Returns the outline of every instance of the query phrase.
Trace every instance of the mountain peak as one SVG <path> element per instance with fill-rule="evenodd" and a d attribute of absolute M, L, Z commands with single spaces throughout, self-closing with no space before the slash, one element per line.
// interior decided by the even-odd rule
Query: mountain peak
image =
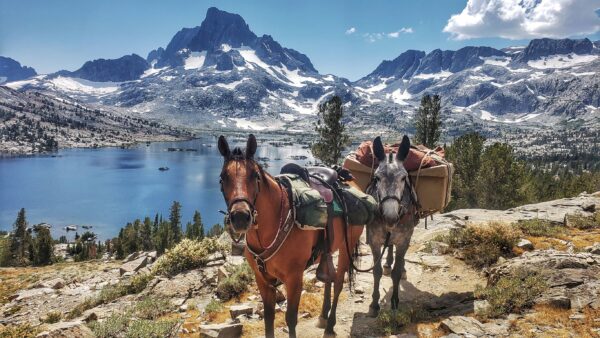
<path fill-rule="evenodd" d="M 20 80 L 28 78 L 37 75 L 36 71 L 32 67 L 23 66 L 17 61 L 13 59 L 6 57 L 0 56 L 0 83 Z"/>
<path fill-rule="evenodd" d="M 515 61 L 520 62 L 526 62 L 530 60 L 534 60 L 551 55 L 564 55 L 574 53 L 579 55 L 590 54 L 594 47 L 593 43 L 587 38 L 581 39 L 557 39 L 544 38 L 540 39 L 535 39 L 531 40 L 527 47 L 516 57 Z"/>
<path fill-rule="evenodd" d="M 238 48 L 244 45 L 249 46 L 253 44 L 257 37 L 250 29 L 248 25 L 240 15 L 220 10 L 215 7 L 212 7 L 207 10 L 206 16 L 197 33 L 191 40 L 189 44 L 190 51 L 209 51 L 218 50 L 222 44 L 226 44 L 234 48 Z"/>

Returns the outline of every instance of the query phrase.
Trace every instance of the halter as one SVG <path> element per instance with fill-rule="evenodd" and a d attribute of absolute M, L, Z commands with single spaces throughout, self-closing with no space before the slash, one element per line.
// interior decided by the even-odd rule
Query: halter
<path fill-rule="evenodd" d="M 247 196 L 238 196 L 234 197 L 231 201 L 228 201 L 227 196 L 225 196 L 223 185 L 223 181 L 221 178 L 220 183 L 221 191 L 227 204 L 227 212 L 219 211 L 225 215 L 224 223 L 228 226 L 228 229 L 231 229 L 232 224 L 231 223 L 230 215 L 230 211 L 233 205 L 240 202 L 244 202 L 250 207 L 251 211 L 251 221 L 252 227 L 257 228 L 258 226 L 257 218 L 258 216 L 258 212 L 255 206 L 256 205 L 256 201 L 260 192 L 260 175 L 256 179 L 256 191 L 252 203 Z M 241 236 L 236 240 L 232 235 L 232 239 L 237 243 L 241 240 Z"/>

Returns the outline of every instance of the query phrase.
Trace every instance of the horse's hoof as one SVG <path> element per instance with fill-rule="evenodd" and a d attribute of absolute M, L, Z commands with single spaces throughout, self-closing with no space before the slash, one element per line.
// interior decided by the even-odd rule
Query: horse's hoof
<path fill-rule="evenodd" d="M 331 332 L 325 332 L 323 336 L 325 338 L 334 338 L 336 337 L 336 333 L 333 331 Z"/>
<path fill-rule="evenodd" d="M 367 315 L 368 317 L 375 318 L 378 316 L 379 310 L 380 309 L 374 309 L 376 308 L 369 307 L 369 311 Z"/>
<path fill-rule="evenodd" d="M 383 268 L 383 275 L 388 276 L 390 276 L 392 271 L 392 268 L 390 266 L 384 265 Z"/>
<path fill-rule="evenodd" d="M 327 324 L 327 319 L 323 318 L 324 317 L 319 316 L 317 322 L 316 327 L 322 329 L 326 328 Z"/>

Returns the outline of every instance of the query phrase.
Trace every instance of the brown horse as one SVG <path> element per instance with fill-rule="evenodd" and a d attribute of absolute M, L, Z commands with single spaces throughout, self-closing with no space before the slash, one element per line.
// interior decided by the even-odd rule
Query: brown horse
<path fill-rule="evenodd" d="M 287 190 L 272 176 L 266 172 L 262 168 L 253 158 L 257 148 L 256 138 L 250 134 L 245 151 L 238 148 L 231 150 L 224 136 L 219 136 L 218 147 L 224 159 L 224 163 L 221 174 L 221 185 L 228 211 L 228 225 L 234 233 L 246 235 L 245 256 L 255 274 L 257 284 L 264 306 L 265 337 L 274 337 L 274 325 L 276 294 L 276 282 L 281 281 L 285 286 L 287 297 L 287 310 L 285 318 L 289 329 L 289 337 L 296 337 L 297 314 L 303 285 L 303 274 L 314 248 L 318 244 L 319 230 L 302 230 L 292 225 L 289 233 L 282 244 L 267 261 L 258 261 L 254 254 L 259 254 L 276 245 L 275 240 L 280 230 L 289 221 L 290 211 L 290 202 Z M 363 226 L 345 226 L 341 217 L 336 217 L 333 223 L 334 233 L 331 251 L 339 250 L 337 269 L 334 281 L 334 294 L 331 302 L 331 282 L 325 283 L 324 300 L 321 314 L 317 326 L 325 329 L 325 335 L 334 335 L 334 327 L 336 323 L 336 308 L 344 280 L 344 276 L 351 264 L 345 240 L 347 238 L 349 248 L 354 248 L 363 230 Z"/>

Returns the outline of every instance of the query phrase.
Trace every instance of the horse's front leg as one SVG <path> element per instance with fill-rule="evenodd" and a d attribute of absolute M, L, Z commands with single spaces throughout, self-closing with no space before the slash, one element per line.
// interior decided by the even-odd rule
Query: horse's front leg
<path fill-rule="evenodd" d="M 377 317 L 380 309 L 379 301 L 380 297 L 379 286 L 382 275 L 381 258 L 381 245 L 372 243 L 369 243 L 373 257 L 374 268 L 373 269 L 373 276 L 374 280 L 372 298 L 372 302 L 369 307 L 369 311 L 368 315 L 371 317 Z"/>
<path fill-rule="evenodd" d="M 299 274 L 295 274 L 286 279 L 284 283 L 285 285 L 287 297 L 287 301 L 286 322 L 288 326 L 289 332 L 289 337 L 296 337 L 296 327 L 298 319 L 298 310 L 301 296 L 303 280 L 303 274 L 301 269 Z"/>
<path fill-rule="evenodd" d="M 392 272 L 393 288 L 393 292 L 391 300 L 391 306 L 392 310 L 397 310 L 399 303 L 399 283 L 402 277 L 405 272 L 405 262 L 404 258 L 410 243 L 410 237 L 406 237 L 401 244 L 396 245 L 396 249 L 395 262 Z"/>
<path fill-rule="evenodd" d="M 391 275 L 392 268 L 394 261 L 394 246 L 393 244 L 389 244 L 387 248 L 387 252 L 386 261 L 383 267 L 383 273 L 386 277 L 387 276 Z"/>
<path fill-rule="evenodd" d="M 275 338 L 274 331 L 275 305 L 276 301 L 276 290 L 261 274 L 257 273 L 255 275 L 258 288 L 260 292 L 263 303 L 264 310 L 265 336 L 267 338 Z"/>

